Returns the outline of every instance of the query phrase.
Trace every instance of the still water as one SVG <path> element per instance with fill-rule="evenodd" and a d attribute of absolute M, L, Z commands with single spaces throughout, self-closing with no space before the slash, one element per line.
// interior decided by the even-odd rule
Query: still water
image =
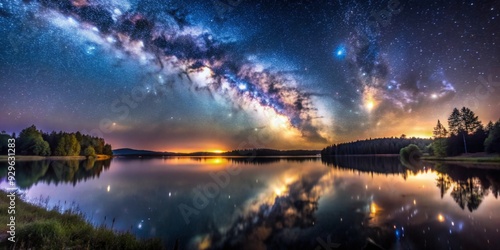
<path fill-rule="evenodd" d="M 79 208 L 94 225 L 105 225 L 119 231 L 131 231 L 139 237 L 160 237 L 170 249 L 178 239 L 182 249 L 357 249 L 378 247 L 388 249 L 496 249 L 500 244 L 500 201 L 498 197 L 500 189 L 500 166 L 492 166 L 488 169 L 477 169 L 454 165 L 425 163 L 411 170 L 402 166 L 396 157 L 353 157 L 324 160 L 317 158 L 196 158 L 181 158 L 131 159 L 116 158 L 110 161 L 37 161 L 17 163 L 17 184 L 29 200 L 51 206 Z M 5 188 L 6 162 L 0 162 L 1 188 Z"/>

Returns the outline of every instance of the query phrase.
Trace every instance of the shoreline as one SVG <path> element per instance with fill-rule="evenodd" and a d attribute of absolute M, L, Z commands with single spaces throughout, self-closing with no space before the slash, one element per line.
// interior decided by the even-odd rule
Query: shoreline
<path fill-rule="evenodd" d="M 9 248 L 19 248 L 19 246 L 23 246 L 28 249 L 33 247 L 47 249 L 161 249 L 165 249 L 163 242 L 158 238 L 150 238 L 142 239 L 127 231 L 114 230 L 113 227 L 109 228 L 105 224 L 97 225 L 86 219 L 84 214 L 76 207 L 71 206 L 68 210 L 61 211 L 59 206 L 51 207 L 30 203 L 24 200 L 17 194 L 11 198 L 8 196 L 9 192 L 0 188 L 0 209 L 3 211 L 8 211 L 10 203 L 15 202 L 15 225 L 11 227 L 5 224 L 12 218 L 6 213 L 0 213 L 0 219 L 5 223 L 0 228 L 0 249 Z M 7 239 L 13 235 L 6 233 L 14 228 L 15 244 Z M 43 234 L 39 232 L 48 232 Z"/>
<path fill-rule="evenodd" d="M 496 164 L 500 163 L 500 156 L 484 156 L 478 157 L 462 156 L 446 157 L 424 156 L 420 158 L 424 161 L 435 162 L 460 163 L 466 163 L 487 164 Z"/>
<path fill-rule="evenodd" d="M 88 158 L 85 156 L 43 156 L 23 155 L 15 155 L 15 160 L 18 161 L 29 161 L 50 160 L 85 160 Z M 113 158 L 113 156 L 107 155 L 97 155 L 94 159 L 97 161 L 107 160 Z M 7 155 L 3 155 L 1 156 L 0 157 L 0 162 L 6 161 L 8 160 L 8 156 Z"/>

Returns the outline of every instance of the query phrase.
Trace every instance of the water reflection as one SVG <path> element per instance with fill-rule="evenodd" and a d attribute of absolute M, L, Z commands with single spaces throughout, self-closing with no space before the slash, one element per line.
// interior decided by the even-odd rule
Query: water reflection
<path fill-rule="evenodd" d="M 398 157 L 384 157 L 362 156 L 341 156 L 339 157 L 324 157 L 321 159 L 324 164 L 331 167 L 339 169 L 356 170 L 361 172 L 372 173 L 399 174 L 406 175 L 409 169 L 404 166 L 400 161 Z"/>
<path fill-rule="evenodd" d="M 223 157 L 225 158 L 217 157 L 192 157 L 189 159 L 205 163 L 218 162 L 218 163 L 225 162 L 227 159 L 230 163 L 237 164 L 247 164 L 262 165 L 275 163 L 282 162 L 299 163 L 303 163 L 319 161 L 321 159 L 318 157 Z"/>
<path fill-rule="evenodd" d="M 465 165 L 422 162 L 410 169 L 402 164 L 397 157 L 374 157 L 370 156 L 364 157 L 342 157 L 322 158 L 322 162 L 328 166 L 339 169 L 344 169 L 366 173 L 375 173 L 400 175 L 406 180 L 409 175 L 417 175 L 420 173 L 430 171 L 436 171 L 438 178 L 436 178 L 436 186 L 440 189 L 441 199 L 451 189 L 450 195 L 462 209 L 466 208 L 471 212 L 477 209 L 486 195 L 491 191 L 496 199 L 500 190 L 500 169 L 488 168 L 483 168 L 476 166 L 472 168 Z"/>
<path fill-rule="evenodd" d="M 458 165 L 423 163 L 412 170 L 402 165 L 397 157 L 341 157 L 332 159 L 306 158 L 268 158 L 175 157 L 158 159 L 114 159 L 110 162 L 18 162 L 18 185 L 27 191 L 29 196 L 51 196 L 55 201 L 74 199 L 95 224 L 108 223 L 102 218 L 116 218 L 115 229 L 131 231 L 140 237 L 161 237 L 170 248 L 177 239 L 182 249 L 326 249 L 325 244 L 341 249 L 360 249 L 377 245 L 386 248 L 472 248 L 489 244 L 493 246 L 500 244 L 500 236 L 498 232 L 500 203 L 497 199 L 500 185 L 500 171 L 493 169 L 473 169 Z M 193 200 L 206 183 L 215 182 L 211 174 L 223 171 L 229 166 L 241 167 L 242 172 L 231 176 L 215 197 L 209 198 L 207 204 L 189 217 L 190 223 L 186 223 L 178 207 L 183 204 L 193 207 Z M 6 164 L 1 162 L 0 175 L 6 177 Z"/>
<path fill-rule="evenodd" d="M 90 178 L 98 178 L 103 170 L 109 169 L 110 167 L 111 160 L 100 161 L 90 160 L 42 160 L 38 161 L 16 161 L 16 180 L 17 186 L 21 189 L 28 189 L 37 183 L 41 183 L 58 185 L 64 183 L 70 183 L 74 186 L 78 183 L 89 179 Z M 0 162 L 0 177 L 6 178 L 7 174 L 7 170 L 8 166 L 7 162 Z"/>
<path fill-rule="evenodd" d="M 488 169 L 467 168 L 463 166 L 452 164 L 445 165 L 440 163 L 434 165 L 435 170 L 439 173 L 439 177 L 436 181 L 441 193 L 441 198 L 451 188 L 450 194 L 458 205 L 463 209 L 467 208 L 471 212 L 477 209 L 483 200 L 490 192 L 497 198 L 500 190 L 500 175 L 498 170 Z"/>

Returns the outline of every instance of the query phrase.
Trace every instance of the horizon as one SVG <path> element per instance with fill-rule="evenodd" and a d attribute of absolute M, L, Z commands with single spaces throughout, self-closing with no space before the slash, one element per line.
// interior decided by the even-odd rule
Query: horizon
<path fill-rule="evenodd" d="M 113 150 L 126 149 L 137 150 L 152 151 L 157 152 L 180 153 L 184 154 L 195 153 L 201 153 L 199 152 L 208 153 L 213 153 L 220 154 L 225 153 L 236 150 L 243 150 L 264 149 L 277 150 L 281 151 L 304 150 L 311 150 L 315 151 L 317 150 L 321 150 L 328 146 L 335 144 L 340 144 L 366 140 L 372 140 L 390 138 L 399 138 L 402 136 L 389 136 L 385 137 L 372 137 L 342 142 L 335 142 L 331 144 L 327 144 L 320 148 L 292 148 L 294 149 L 286 148 L 274 148 L 270 147 L 258 148 L 244 148 L 222 149 L 202 149 L 198 150 L 182 149 L 160 149 L 140 148 L 136 148 L 127 146 L 115 147 L 112 143 Z M 432 139 L 432 135 L 428 137 L 420 137 L 403 134 L 409 139 L 413 138 L 418 139 Z M 48 130 L 40 129 L 37 125 L 37 129 L 42 132 L 47 133 L 56 132 L 56 130 Z M 4 131 L 10 135 L 14 133 L 18 136 L 22 129 L 16 131 Z M 60 132 L 75 133 L 79 132 L 85 135 L 94 135 L 83 133 L 80 131 L 62 131 Z M 35 125 L 34 123 L 30 125 Z"/>

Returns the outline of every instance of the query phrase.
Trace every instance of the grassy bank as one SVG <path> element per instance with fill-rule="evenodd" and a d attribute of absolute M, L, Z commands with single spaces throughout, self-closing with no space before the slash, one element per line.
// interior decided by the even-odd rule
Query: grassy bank
<path fill-rule="evenodd" d="M 163 249 L 162 243 L 159 239 L 145 240 L 138 240 L 130 233 L 117 233 L 104 227 L 95 228 L 84 219 L 82 215 L 77 212 L 71 211 L 60 213 L 55 210 L 48 211 L 45 209 L 28 203 L 21 200 L 17 196 L 15 206 L 16 240 L 16 244 L 7 241 L 8 234 L 5 233 L 8 231 L 7 225 L 10 215 L 7 214 L 9 203 L 9 199 L 5 191 L 0 191 L 0 235 L 0 249 L 110 249 Z"/>
<path fill-rule="evenodd" d="M 48 160 L 83 160 L 88 159 L 84 156 L 40 156 L 20 155 L 16 155 L 15 157 L 16 161 L 27 161 Z M 112 158 L 112 156 L 100 154 L 96 156 L 96 160 L 106 160 Z M 8 157 L 9 156 L 3 155 L 1 156 L 0 157 L 0 161 L 7 161 Z"/>

